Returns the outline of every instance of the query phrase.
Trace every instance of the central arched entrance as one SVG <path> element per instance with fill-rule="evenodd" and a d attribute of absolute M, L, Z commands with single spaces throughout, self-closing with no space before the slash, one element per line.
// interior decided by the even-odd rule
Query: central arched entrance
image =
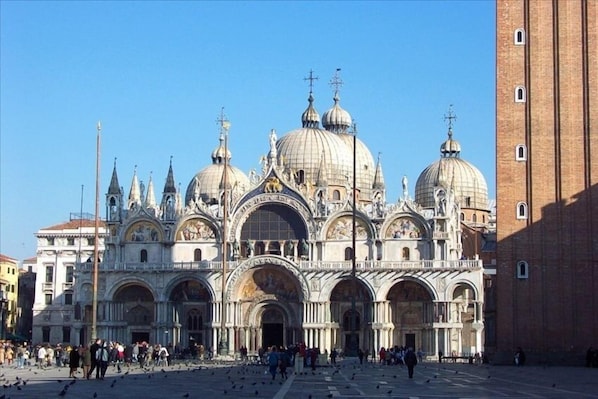
<path fill-rule="evenodd" d="M 262 313 L 261 318 L 262 341 L 261 344 L 262 348 L 268 348 L 274 345 L 279 348 L 287 344 L 284 334 L 285 330 L 285 322 L 285 318 L 282 310 L 275 305 L 267 305 Z"/>
<path fill-rule="evenodd" d="M 302 300 L 302 290 L 298 280 L 290 271 L 275 262 L 281 263 L 283 259 L 273 258 L 262 258 L 266 263 L 243 271 L 235 289 L 236 298 L 238 309 L 242 319 L 242 324 L 239 328 L 235 339 L 236 347 L 245 346 L 250 353 L 273 346 L 288 346 L 302 340 L 301 316 L 303 307 Z"/>

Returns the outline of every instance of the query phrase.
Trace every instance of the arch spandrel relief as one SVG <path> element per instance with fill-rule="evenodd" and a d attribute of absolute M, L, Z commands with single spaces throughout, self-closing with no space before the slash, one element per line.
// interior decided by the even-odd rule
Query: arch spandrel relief
<path fill-rule="evenodd" d="M 353 222 L 351 216 L 342 216 L 332 222 L 328 228 L 326 235 L 326 239 L 333 240 L 352 239 Z M 361 219 L 356 219 L 356 239 L 368 239 L 368 230 Z"/>
<path fill-rule="evenodd" d="M 423 230 L 420 225 L 410 218 L 406 217 L 400 217 L 391 223 L 387 229 L 385 234 L 385 238 L 389 239 L 412 238 L 423 238 Z"/>
<path fill-rule="evenodd" d="M 216 235 L 212 227 L 202 219 L 195 218 L 186 221 L 177 231 L 176 236 L 176 241 L 197 241 L 212 240 L 216 238 Z"/>
<path fill-rule="evenodd" d="M 148 222 L 144 222 L 140 221 L 135 223 L 131 226 L 130 226 L 125 235 L 125 240 L 133 242 L 156 242 L 162 240 L 162 235 L 158 228 L 153 224 Z"/>

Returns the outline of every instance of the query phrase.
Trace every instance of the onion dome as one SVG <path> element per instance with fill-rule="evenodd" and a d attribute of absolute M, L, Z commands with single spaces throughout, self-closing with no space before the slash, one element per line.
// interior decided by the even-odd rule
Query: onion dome
<path fill-rule="evenodd" d="M 318 113 L 313 106 L 314 99 L 312 93 L 310 93 L 309 100 L 308 98 L 309 103 L 308 107 L 302 115 L 302 126 L 305 128 L 319 128 L 320 117 Z"/>
<path fill-rule="evenodd" d="M 248 177 L 239 169 L 230 164 L 231 157 L 231 152 L 224 145 L 224 138 L 221 133 L 219 146 L 212 152 L 212 164 L 198 172 L 191 181 L 188 186 L 185 197 L 185 204 L 189 204 L 190 201 L 200 199 L 207 204 L 218 203 L 223 189 L 223 183 L 225 160 L 226 155 L 227 171 L 227 185 L 229 189 L 231 188 L 243 191 L 247 190 L 250 186 Z"/>
<path fill-rule="evenodd" d="M 338 135 L 323 129 L 319 129 L 319 116 L 313 105 L 314 99 L 310 92 L 308 107 L 302 116 L 302 128 L 291 131 L 279 138 L 276 145 L 279 159 L 283 160 L 285 168 L 292 170 L 296 173 L 302 171 L 301 173 L 305 182 L 315 185 L 320 175 L 321 159 L 326 160 L 326 180 L 329 185 L 345 186 L 352 173 L 352 151 Z"/>
<path fill-rule="evenodd" d="M 335 133 L 346 133 L 352 124 L 352 119 L 350 115 L 347 111 L 340 107 L 339 103 L 340 99 L 337 91 L 334 97 L 334 103 L 333 107 L 324 113 L 322 119 L 322 124 L 325 129 Z"/>
<path fill-rule="evenodd" d="M 462 209 L 471 209 L 488 210 L 488 192 L 486 180 L 482 174 L 475 166 L 460 158 L 461 146 L 453 137 L 452 127 L 449 127 L 448 138 L 440 147 L 441 158 L 427 167 L 418 178 L 415 189 L 415 201 L 425 208 L 430 208 L 435 206 L 434 192 L 436 187 L 440 186 L 453 189 L 455 193 L 455 199 L 460 205 Z"/>

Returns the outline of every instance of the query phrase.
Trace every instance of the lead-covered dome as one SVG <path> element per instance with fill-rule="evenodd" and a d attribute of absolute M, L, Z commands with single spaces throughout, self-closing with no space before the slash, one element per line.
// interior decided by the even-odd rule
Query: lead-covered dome
<path fill-rule="evenodd" d="M 347 133 L 352 124 L 352 119 L 349 113 L 341 107 L 339 103 L 340 99 L 337 91 L 334 97 L 334 103 L 333 107 L 324 113 L 322 119 L 322 124 L 325 129 L 332 132 L 337 133 Z"/>
<path fill-rule="evenodd" d="M 462 209 L 469 209 L 488 210 L 488 192 L 486 180 L 480 171 L 470 163 L 460 158 L 461 147 L 458 141 L 452 138 L 452 129 L 449 127 L 448 138 L 441 146 L 441 158 L 427 167 L 418 177 L 415 188 L 415 201 L 425 208 L 435 207 L 434 191 L 436 187 L 441 186 L 454 189 L 456 198 Z"/>
<path fill-rule="evenodd" d="M 224 180 L 223 182 L 225 158 L 226 156 L 227 170 L 227 186 L 243 192 L 249 188 L 249 178 L 239 169 L 230 164 L 231 157 L 231 153 L 224 145 L 224 139 L 221 134 L 219 146 L 212 152 L 212 164 L 206 167 L 197 173 L 188 185 L 185 197 L 185 204 L 187 204 L 192 200 L 197 200 L 199 197 L 204 202 L 208 204 L 218 203 L 222 191 L 224 187 Z"/>

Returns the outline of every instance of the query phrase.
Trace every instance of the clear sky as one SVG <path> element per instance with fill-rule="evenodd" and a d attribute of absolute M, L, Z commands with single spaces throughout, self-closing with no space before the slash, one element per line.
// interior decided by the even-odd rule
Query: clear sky
<path fill-rule="evenodd" d="M 304 79 L 313 69 L 315 105 L 320 115 L 332 106 L 333 89 L 329 83 L 338 67 L 344 84 L 340 90 L 341 106 L 351 114 L 358 129 L 358 136 L 369 148 L 375 158 L 380 155 L 387 187 L 387 201 L 396 202 L 401 192 L 401 176 L 408 175 L 411 196 L 419 173 L 440 157 L 439 146 L 448 137 L 445 116 L 451 103 L 457 117 L 453 130 L 462 147 L 461 157 L 476 166 L 487 179 L 490 198 L 495 198 L 495 3 L 491 1 L 348 1 L 148 2 L 0 1 L 0 253 L 21 260 L 36 255 L 35 231 L 68 220 L 70 212 L 80 212 L 83 185 L 83 212 L 95 212 L 96 122 L 102 120 L 100 215 L 105 218 L 105 196 L 116 157 L 119 180 L 127 196 L 136 164 L 139 178 L 147 184 L 151 172 L 159 202 L 171 156 L 175 178 L 184 193 L 195 173 L 211 163 L 210 153 L 218 145 L 219 129 L 216 122 L 222 107 L 231 124 L 229 143 L 233 165 L 248 173 L 252 167 L 260 171 L 259 159 L 268 152 L 269 129 L 276 129 L 279 137 L 301 126 L 301 115 L 307 106 L 309 87 Z"/>

